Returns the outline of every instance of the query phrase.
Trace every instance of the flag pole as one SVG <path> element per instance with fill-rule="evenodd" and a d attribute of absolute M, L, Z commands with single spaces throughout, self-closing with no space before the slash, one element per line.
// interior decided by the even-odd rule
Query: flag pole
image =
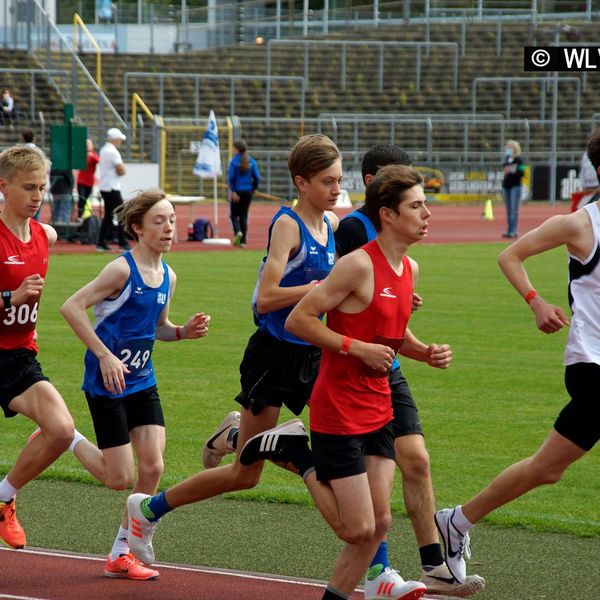
<path fill-rule="evenodd" d="M 231 244 L 231 240 L 227 238 L 222 239 L 218 237 L 218 204 L 217 179 L 222 173 L 217 121 L 213 110 L 211 110 L 209 114 L 206 130 L 204 134 L 193 170 L 194 174 L 204 179 L 212 178 L 213 182 L 213 232 L 215 237 L 211 238 L 205 238 L 202 242 L 207 243 L 226 245 Z"/>
<path fill-rule="evenodd" d="M 214 206 L 214 210 L 213 217 L 215 226 L 214 229 L 214 234 L 217 239 L 219 236 L 219 232 L 218 209 L 217 185 L 217 176 L 216 173 L 213 177 L 213 188 Z"/>

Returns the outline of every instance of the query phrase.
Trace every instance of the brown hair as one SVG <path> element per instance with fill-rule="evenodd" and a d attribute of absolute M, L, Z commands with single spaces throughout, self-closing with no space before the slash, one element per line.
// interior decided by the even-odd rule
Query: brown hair
<path fill-rule="evenodd" d="M 142 226 L 143 219 L 146 213 L 156 204 L 162 200 L 166 199 L 166 195 L 163 190 L 157 188 L 140 191 L 135 197 L 119 206 L 115 211 L 119 223 L 129 235 L 133 236 L 136 241 L 140 241 L 133 227 L 135 225 Z"/>
<path fill-rule="evenodd" d="M 19 171 L 29 172 L 42 169 L 48 171 L 47 161 L 43 154 L 38 150 L 33 148 L 22 146 L 14 146 L 6 149 L 0 153 L 0 177 L 8 181 Z"/>
<path fill-rule="evenodd" d="M 365 204 L 367 208 L 367 212 L 377 231 L 381 231 L 381 224 L 379 212 L 383 206 L 396 211 L 399 204 L 403 201 L 405 192 L 416 185 L 422 184 L 422 178 L 418 171 L 412 167 L 401 165 L 389 165 L 381 168 L 376 174 L 373 179 L 366 188 L 366 197 Z"/>
<path fill-rule="evenodd" d="M 238 151 L 240 155 L 240 171 L 245 174 L 250 168 L 250 161 L 247 150 L 247 145 L 244 140 L 239 140 L 234 141 L 233 145 Z"/>
<path fill-rule="evenodd" d="M 342 157 L 340 151 L 332 140 L 326 136 L 321 134 L 314 134 L 301 137 L 289 153 L 288 160 L 288 167 L 293 181 L 298 175 L 309 181 L 315 174 L 328 168 L 337 160 L 341 160 Z"/>

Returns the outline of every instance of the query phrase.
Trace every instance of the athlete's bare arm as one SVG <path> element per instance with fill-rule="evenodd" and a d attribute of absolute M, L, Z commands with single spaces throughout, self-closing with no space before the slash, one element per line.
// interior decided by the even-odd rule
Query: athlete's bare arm
<path fill-rule="evenodd" d="M 119 258 L 106 265 L 97 277 L 72 295 L 61 307 L 61 313 L 76 334 L 90 351 L 98 358 L 103 377 L 105 388 L 112 393 L 122 393 L 125 388 L 124 375 L 129 371 L 122 361 L 113 354 L 96 334 L 87 312 L 88 308 L 109 297 L 116 297 L 126 283 L 130 273 L 130 269 L 125 258 Z"/>
<path fill-rule="evenodd" d="M 257 308 L 260 313 L 267 313 L 296 304 L 304 295 L 314 287 L 316 282 L 294 287 L 280 287 L 280 283 L 289 259 L 297 252 L 301 242 L 299 227 L 296 221 L 284 214 L 273 224 L 269 251 L 259 286 L 257 302 Z"/>
<path fill-rule="evenodd" d="M 559 246 L 565 245 L 570 253 L 582 260 L 586 259 L 593 247 L 593 234 L 590 221 L 586 211 L 578 211 L 569 215 L 561 215 L 550 218 L 537 228 L 529 232 L 501 253 L 498 260 L 500 268 L 506 277 L 520 295 L 524 298 L 534 288 L 524 267 L 524 261 L 528 258 Z M 530 302 L 530 308 L 534 311 L 537 328 L 546 333 L 554 333 L 570 323 L 562 308 L 548 303 L 538 293 Z"/>
<path fill-rule="evenodd" d="M 325 211 L 325 215 L 329 221 L 333 232 L 337 231 L 339 224 L 340 220 L 339 218 L 334 212 L 330 211 Z"/>
<path fill-rule="evenodd" d="M 170 296 L 167 303 L 161 313 L 158 320 L 155 335 L 156 339 L 163 341 L 175 341 L 183 339 L 196 339 L 208 335 L 209 324 L 211 317 L 201 312 L 195 314 L 182 326 L 175 326 L 169 319 L 169 313 L 170 301 L 174 294 L 176 283 L 176 275 L 172 269 L 168 266 L 169 270 Z"/>
<path fill-rule="evenodd" d="M 431 366 L 437 368 L 445 369 L 449 367 L 452 361 L 452 351 L 450 345 L 446 344 L 437 344 L 433 343 L 428 345 L 424 343 L 415 336 L 409 328 L 407 328 L 402 346 L 400 347 L 399 354 L 417 361 L 425 362 Z"/>
<path fill-rule="evenodd" d="M 57 240 L 57 233 L 55 229 L 51 226 L 47 224 L 42 224 L 43 227 L 46 232 L 48 239 L 48 245 L 51 246 L 55 244 Z"/>
<path fill-rule="evenodd" d="M 411 264 L 413 284 L 413 289 L 416 288 L 418 282 L 419 276 L 419 267 L 417 262 L 411 258 L 407 256 L 407 257 Z M 421 307 L 423 303 L 423 299 L 418 293 L 413 291 L 412 313 L 416 311 Z"/>
<path fill-rule="evenodd" d="M 286 330 L 316 346 L 337 352 L 341 349 L 343 336 L 331 330 L 320 320 L 319 316 L 334 308 L 351 313 L 361 312 L 372 300 L 373 277 L 372 264 L 367 254 L 361 250 L 345 256 L 338 262 L 325 280 L 302 299 L 293 310 L 286 321 Z M 388 346 L 363 342 L 354 339 L 347 353 L 360 359 L 369 367 L 384 371 L 391 366 L 395 352 Z"/>

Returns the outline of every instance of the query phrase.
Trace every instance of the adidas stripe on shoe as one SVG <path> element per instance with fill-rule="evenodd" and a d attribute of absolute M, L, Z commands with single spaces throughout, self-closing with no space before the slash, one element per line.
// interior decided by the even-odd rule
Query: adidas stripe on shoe
<path fill-rule="evenodd" d="M 294 419 L 264 432 L 256 435 L 249 439 L 245 444 L 240 454 L 240 461 L 243 465 L 248 466 L 260 460 L 271 460 L 277 462 L 290 462 L 290 459 L 293 455 L 294 449 L 299 444 L 306 444 L 308 441 L 308 435 L 304 426 L 300 419 Z"/>
<path fill-rule="evenodd" d="M 134 556 L 145 564 L 152 564 L 155 560 L 155 556 L 152 541 L 157 522 L 152 522 L 147 519 L 142 512 L 141 505 L 144 500 L 151 498 L 148 494 L 137 493 L 129 496 L 127 501 L 128 517 L 128 544 Z"/>

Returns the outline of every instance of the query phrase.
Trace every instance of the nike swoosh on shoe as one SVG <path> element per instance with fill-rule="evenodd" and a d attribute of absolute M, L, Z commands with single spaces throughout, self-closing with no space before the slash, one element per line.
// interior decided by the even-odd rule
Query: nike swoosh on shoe
<path fill-rule="evenodd" d="M 215 440 L 225 431 L 231 426 L 229 424 L 228 426 L 220 430 L 216 433 L 208 440 L 206 444 L 209 449 L 214 450 L 216 449 L 213 444 L 214 440 Z"/>

